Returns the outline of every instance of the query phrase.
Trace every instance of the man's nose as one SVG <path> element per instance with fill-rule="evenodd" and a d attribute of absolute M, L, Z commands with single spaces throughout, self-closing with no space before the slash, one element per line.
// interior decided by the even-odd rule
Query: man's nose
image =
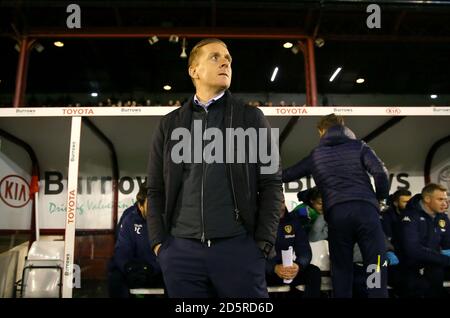
<path fill-rule="evenodd" d="M 224 58 L 222 58 L 221 65 L 221 67 L 229 67 L 230 65 L 230 63 L 228 59 Z"/>

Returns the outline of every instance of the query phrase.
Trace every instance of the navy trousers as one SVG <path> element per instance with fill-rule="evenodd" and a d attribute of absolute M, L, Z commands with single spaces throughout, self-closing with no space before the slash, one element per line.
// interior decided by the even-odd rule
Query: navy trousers
<path fill-rule="evenodd" d="M 363 257 L 364 269 L 367 275 L 367 295 L 371 298 L 384 298 L 388 296 L 387 289 L 387 264 L 385 261 L 385 254 L 386 250 L 384 234 L 382 228 L 377 208 L 371 204 L 363 201 L 350 201 L 333 206 L 326 214 L 329 230 L 329 242 L 332 278 L 334 297 L 343 298 L 348 298 L 352 297 L 353 276 L 353 252 L 354 244 L 358 243 Z"/>
<path fill-rule="evenodd" d="M 232 298 L 268 298 L 267 287 L 265 277 L 265 260 L 264 255 L 250 236 L 243 235 L 232 238 L 211 240 L 210 244 L 194 239 L 189 239 L 170 237 L 163 243 L 159 252 L 159 260 L 169 298 L 204 298 L 209 297 Z"/>
<path fill-rule="evenodd" d="M 353 282 L 352 297 L 355 298 L 367 298 L 368 296 L 366 282 L 367 278 L 367 274 L 365 270 L 364 265 L 361 263 L 354 263 L 353 266 Z"/>

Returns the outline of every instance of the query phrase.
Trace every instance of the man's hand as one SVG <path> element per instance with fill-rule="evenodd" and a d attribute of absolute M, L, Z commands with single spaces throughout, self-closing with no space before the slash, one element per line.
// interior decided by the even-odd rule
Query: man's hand
<path fill-rule="evenodd" d="M 387 251 L 389 252 L 386 252 L 386 258 L 388 259 L 389 265 L 394 266 L 399 264 L 399 260 L 395 253 L 391 251 Z"/>
<path fill-rule="evenodd" d="M 381 212 L 382 212 L 388 208 L 389 208 L 389 205 L 387 204 L 387 200 L 385 199 L 381 200 L 379 200 L 379 207 Z"/>
<path fill-rule="evenodd" d="M 161 246 L 161 243 L 157 244 L 154 248 L 153 251 L 156 256 L 158 256 L 159 251 Z"/>
<path fill-rule="evenodd" d="M 289 266 L 285 267 L 281 264 L 279 264 L 275 265 L 275 269 L 274 270 L 279 278 L 288 280 L 293 279 L 297 276 L 299 269 L 299 265 L 295 263 L 293 263 L 293 266 Z"/>

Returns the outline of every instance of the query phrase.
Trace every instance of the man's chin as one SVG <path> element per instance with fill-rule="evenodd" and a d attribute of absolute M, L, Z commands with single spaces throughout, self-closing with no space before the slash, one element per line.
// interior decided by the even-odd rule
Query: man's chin
<path fill-rule="evenodd" d="M 217 86 L 219 91 L 223 91 L 228 89 L 230 86 L 229 82 L 228 84 L 222 84 L 224 83 L 220 84 Z"/>

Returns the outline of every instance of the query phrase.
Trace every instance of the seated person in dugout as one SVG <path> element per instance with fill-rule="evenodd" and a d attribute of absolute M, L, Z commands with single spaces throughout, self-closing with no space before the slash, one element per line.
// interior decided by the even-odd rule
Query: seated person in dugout
<path fill-rule="evenodd" d="M 125 210 L 118 224 L 117 240 L 115 245 L 114 254 L 108 265 L 108 281 L 110 297 L 129 297 L 129 289 L 138 288 L 156 288 L 164 286 L 160 267 L 155 255 L 152 252 L 149 241 L 146 221 L 147 211 L 147 188 L 142 184 L 136 197 L 137 202 L 132 206 Z"/>
<path fill-rule="evenodd" d="M 302 191 L 297 194 L 298 200 L 304 202 L 295 207 L 292 212 L 297 214 L 300 217 L 301 223 L 308 236 L 310 242 L 313 242 L 321 240 L 328 240 L 328 228 L 323 213 L 322 196 L 320 192 L 317 187 L 315 187 Z"/>
<path fill-rule="evenodd" d="M 394 246 L 394 247 L 398 244 L 400 228 L 401 221 L 403 217 L 403 213 L 408 203 L 411 198 L 411 192 L 405 189 L 401 189 L 396 191 L 390 196 L 389 205 L 387 209 L 381 211 L 381 219 L 383 230 L 388 239 Z"/>
<path fill-rule="evenodd" d="M 445 212 L 448 205 L 447 189 L 440 184 L 430 183 L 423 188 L 421 194 L 417 194 L 408 202 L 401 221 L 400 238 L 400 247 L 399 254 L 401 274 L 401 291 L 403 296 L 408 297 L 440 297 L 446 295 L 443 286 L 445 271 L 449 269 L 450 265 L 450 232 L 449 219 Z"/>
<path fill-rule="evenodd" d="M 383 229 L 384 232 L 388 241 L 387 246 L 392 245 L 392 251 L 399 250 L 399 241 L 401 221 L 407 204 L 411 197 L 411 192 L 405 189 L 399 189 L 392 194 L 389 198 L 388 207 L 381 211 L 381 215 L 380 217 Z M 401 282 L 401 270 L 400 266 L 388 266 L 388 285 L 392 287 L 391 294 L 398 296 Z"/>
<path fill-rule="evenodd" d="M 309 244 L 307 236 L 301 225 L 298 217 L 293 213 L 289 213 L 283 200 L 280 212 L 280 222 L 278 228 L 275 246 L 276 256 L 266 261 L 266 278 L 268 286 L 284 284 L 283 280 L 292 280 L 291 284 L 291 291 L 296 292 L 297 290 L 295 287 L 299 285 L 305 285 L 304 298 L 316 298 L 320 297 L 321 274 L 319 268 L 310 263 L 312 256 L 311 248 Z M 288 250 L 291 245 L 294 253 L 293 265 L 284 267 L 282 263 L 282 250 Z"/>

